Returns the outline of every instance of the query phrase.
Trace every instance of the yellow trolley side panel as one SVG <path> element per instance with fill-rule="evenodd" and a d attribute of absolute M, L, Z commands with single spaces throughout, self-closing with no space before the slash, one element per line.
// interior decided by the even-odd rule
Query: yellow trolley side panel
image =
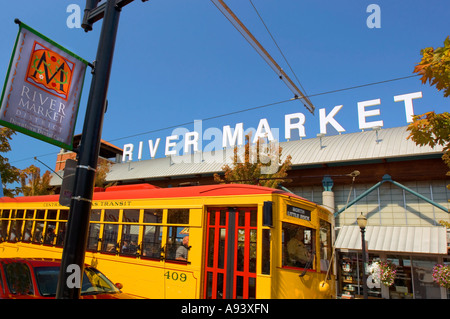
<path fill-rule="evenodd" d="M 164 213 L 163 221 L 158 225 L 163 228 L 161 246 L 165 245 L 168 230 L 173 224 L 167 223 L 167 209 L 190 209 L 189 224 L 185 225 L 189 230 L 189 264 L 161 259 L 145 259 L 141 257 L 127 257 L 121 255 L 87 251 L 85 262 L 97 267 L 113 281 L 122 283 L 124 292 L 147 298 L 203 298 L 204 294 L 206 224 L 206 210 L 211 207 L 257 207 L 257 240 L 256 253 L 258 257 L 256 276 L 256 298 L 319 298 L 330 297 L 330 292 L 334 292 L 334 279 L 327 281 L 332 286 L 328 293 L 319 292 L 318 285 L 325 277 L 325 273 L 319 269 L 320 251 L 317 243 L 316 248 L 317 254 L 314 263 L 315 271 L 309 271 L 302 277 L 298 277 L 303 269 L 288 269 L 282 265 L 282 222 L 308 226 L 318 231 L 320 218 L 332 223 L 332 216 L 329 212 L 313 203 L 279 191 L 271 192 L 265 191 L 260 194 L 229 194 L 213 196 L 209 194 L 186 197 L 136 199 L 118 198 L 118 200 L 95 200 L 92 208 L 97 210 L 120 209 L 120 217 L 125 209 L 162 209 Z M 61 248 L 36 243 L 12 242 L 5 241 L 0 243 L 0 257 L 47 258 L 60 259 L 62 252 Z M 0 210 L 27 210 L 37 209 L 68 210 L 55 202 L 0 202 Z M 263 274 L 261 260 L 263 245 L 261 238 L 263 231 L 270 234 L 270 273 Z M 286 214 L 286 204 L 302 207 L 311 210 L 311 221 L 300 221 Z M 262 226 L 264 201 L 273 201 L 273 226 Z M 141 216 L 139 223 L 139 241 L 142 241 L 144 223 Z M 124 224 L 118 221 L 118 242 L 121 238 L 121 231 Z M 101 224 L 101 231 L 106 223 L 103 219 L 95 222 Z M 245 193 L 246 186 L 238 185 L 241 190 Z M 208 186 L 214 190 L 220 186 Z"/>

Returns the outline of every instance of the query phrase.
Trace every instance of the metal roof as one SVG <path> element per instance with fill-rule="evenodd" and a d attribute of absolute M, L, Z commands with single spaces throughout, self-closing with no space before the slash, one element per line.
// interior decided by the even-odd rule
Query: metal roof
<path fill-rule="evenodd" d="M 283 150 L 283 155 L 291 154 L 292 158 L 292 165 L 300 165 L 354 161 L 394 158 L 432 154 L 436 154 L 442 152 L 442 147 L 417 146 L 413 141 L 407 138 L 409 134 L 405 127 L 390 128 L 376 130 L 368 130 L 360 132 L 338 135 L 318 137 L 311 139 L 293 141 L 279 143 Z"/>
<path fill-rule="evenodd" d="M 392 226 L 367 226 L 366 231 L 365 238 L 368 243 L 368 251 L 383 251 L 408 253 L 447 254 L 447 248 L 446 227 L 436 227 Z M 361 232 L 359 226 L 343 226 L 340 230 L 335 243 L 335 249 L 361 250 Z"/>
<path fill-rule="evenodd" d="M 197 175 L 198 174 L 207 174 L 221 171 L 224 164 L 223 162 L 213 162 L 198 160 L 189 155 L 179 156 L 175 158 L 167 157 L 141 161 L 135 162 L 130 162 L 112 165 L 111 169 L 107 176 L 107 181 L 126 180 L 135 179 L 156 178 Z"/>
<path fill-rule="evenodd" d="M 298 166 L 373 160 L 431 155 L 435 156 L 442 154 L 442 147 L 417 146 L 413 141 L 407 138 L 409 134 L 405 127 L 397 127 L 378 130 L 368 130 L 361 132 L 290 141 L 280 143 L 282 150 L 282 160 L 288 155 L 292 156 L 292 166 Z M 217 150 L 213 153 L 209 152 L 198 153 L 172 157 L 168 157 L 114 164 L 107 176 L 107 181 L 146 179 L 154 179 L 166 177 L 182 177 L 222 172 L 222 168 L 226 162 L 230 165 L 233 154 L 233 148 L 225 150 Z M 57 177 L 52 179 L 51 185 L 61 185 L 61 180 Z"/>

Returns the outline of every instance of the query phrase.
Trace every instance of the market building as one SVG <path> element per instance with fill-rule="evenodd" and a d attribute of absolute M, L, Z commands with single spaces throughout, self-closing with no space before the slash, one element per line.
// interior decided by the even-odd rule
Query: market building
<path fill-rule="evenodd" d="M 338 289 L 337 295 L 342 298 L 354 298 L 362 295 L 362 258 L 361 232 L 356 220 L 361 213 L 367 218 L 366 241 L 369 263 L 379 260 L 391 262 L 398 267 L 394 284 L 389 287 L 375 282 L 368 276 L 369 298 L 400 298 L 404 299 L 439 298 L 450 299 L 450 291 L 433 282 L 432 271 L 435 264 L 449 264 L 450 236 L 442 222 L 450 222 L 450 190 L 446 188 L 450 181 L 450 177 L 446 175 L 448 168 L 441 159 L 442 147 L 418 146 L 408 138 L 406 127 L 391 128 L 376 128 L 354 133 L 327 136 L 320 134 L 315 138 L 281 142 L 282 158 L 291 154 L 292 169 L 288 171 L 289 183 L 284 183 L 283 187 L 311 201 L 321 204 L 335 213 L 335 236 L 337 285 Z M 148 183 L 161 187 L 175 187 L 189 185 L 202 185 L 215 183 L 213 177 L 214 173 L 222 173 L 223 164 L 233 156 L 232 148 L 217 150 L 213 152 L 196 152 L 179 156 L 170 156 L 137 161 L 120 161 L 123 150 L 105 142 L 100 155 L 111 160 L 113 164 L 105 180 L 109 183 L 125 184 Z M 52 178 L 52 186 L 59 187 L 62 179 Z M 61 150 L 60 157 L 67 153 Z"/>

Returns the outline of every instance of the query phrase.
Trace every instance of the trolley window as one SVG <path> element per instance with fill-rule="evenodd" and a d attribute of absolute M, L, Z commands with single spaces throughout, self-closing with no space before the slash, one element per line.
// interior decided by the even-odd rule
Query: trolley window
<path fill-rule="evenodd" d="M 150 225 L 146 225 L 144 228 L 144 234 L 142 244 L 142 257 L 147 258 L 151 258 L 160 259 L 161 255 L 162 228 L 161 226 Z"/>
<path fill-rule="evenodd" d="M 55 220 L 57 216 L 57 210 L 48 210 L 47 215 L 47 219 L 50 220 Z"/>
<path fill-rule="evenodd" d="M 36 213 L 36 217 L 34 218 L 39 219 L 44 219 L 45 217 L 45 210 L 37 210 Z"/>
<path fill-rule="evenodd" d="M 1 217 L 4 219 L 8 219 L 10 215 L 10 210 L 3 210 L 2 213 Z"/>
<path fill-rule="evenodd" d="M 8 241 L 14 242 L 19 241 L 21 238 L 21 230 L 23 222 L 22 220 L 13 220 L 11 223 L 9 237 Z"/>
<path fill-rule="evenodd" d="M 91 211 L 89 229 L 88 237 L 88 241 L 86 249 L 89 251 L 96 251 L 98 250 L 98 246 L 100 231 L 100 224 L 94 222 L 99 222 L 101 218 L 101 210 L 99 209 L 94 209 L 92 210 Z"/>
<path fill-rule="evenodd" d="M 9 221 L 10 220 L 6 220 L 9 218 L 10 212 L 9 210 L 3 210 L 2 213 L 1 217 L 4 219 L 0 221 L 0 242 L 2 241 L 6 241 L 7 239 L 7 232 Z"/>
<path fill-rule="evenodd" d="M 168 209 L 168 219 L 167 223 L 170 224 L 189 224 L 189 209 Z"/>
<path fill-rule="evenodd" d="M 107 222 L 116 222 L 113 224 L 105 223 L 103 228 L 102 247 L 102 252 L 109 253 L 116 253 L 117 246 L 118 232 L 119 225 L 117 223 L 119 219 L 119 209 L 112 209 L 110 210 L 105 210 L 105 214 L 104 221 Z"/>
<path fill-rule="evenodd" d="M 102 252 L 109 253 L 116 253 L 117 240 L 118 234 L 118 225 L 110 224 L 105 224 L 104 227 L 103 231 L 102 246 Z"/>
<path fill-rule="evenodd" d="M 44 239 L 44 244 L 47 245 L 52 245 L 54 244 L 54 240 L 56 237 L 56 222 L 47 222 L 46 231 Z"/>
<path fill-rule="evenodd" d="M 126 224 L 122 226 L 122 232 L 120 250 L 121 254 L 127 255 L 131 255 L 136 256 L 138 247 L 139 227 L 140 229 L 139 225 L 132 225 Z"/>
<path fill-rule="evenodd" d="M 16 242 L 21 240 L 22 238 L 22 230 L 23 222 L 24 210 L 17 210 L 16 217 L 17 219 L 12 221 L 11 223 L 9 237 L 9 241 Z"/>
<path fill-rule="evenodd" d="M 68 217 L 69 210 L 65 209 L 61 209 L 59 212 L 59 216 L 58 219 L 63 221 L 58 222 L 58 228 L 56 236 L 56 241 L 55 245 L 58 247 L 63 247 L 64 243 L 66 229 Z M 91 215 L 92 217 L 92 212 Z"/>
<path fill-rule="evenodd" d="M 139 218 L 140 210 L 138 209 L 124 209 L 123 212 L 122 222 L 127 223 L 137 223 L 139 222 Z"/>
<path fill-rule="evenodd" d="M 20 219 L 24 218 L 24 210 L 17 210 L 16 218 L 20 218 Z"/>
<path fill-rule="evenodd" d="M 131 255 L 136 256 L 138 247 L 139 229 L 139 225 L 127 224 L 123 224 L 122 228 L 122 232 L 120 244 L 120 253 L 124 255 Z M 123 209 L 122 223 L 138 223 L 139 219 L 140 209 Z"/>
<path fill-rule="evenodd" d="M 23 236 L 22 241 L 26 242 L 30 242 L 31 240 L 31 235 L 33 227 L 33 221 L 31 220 L 25 220 L 25 224 Z M 31 211 L 27 210 L 27 217 L 29 212 Z M 33 214 L 31 214 L 31 217 L 33 217 Z"/>
<path fill-rule="evenodd" d="M 313 268 L 313 263 L 315 251 L 315 230 L 307 227 L 288 223 L 282 223 L 282 244 L 283 266 L 303 268 Z"/>
<path fill-rule="evenodd" d="M 321 271 L 327 271 L 329 266 L 332 254 L 332 249 L 331 228 L 331 224 L 325 221 L 321 220 L 320 221 L 320 267 Z"/>
<path fill-rule="evenodd" d="M 100 230 L 100 224 L 96 223 L 90 223 L 89 228 L 89 232 L 87 245 L 86 249 L 89 251 L 97 251 L 98 247 L 99 238 Z"/>
<path fill-rule="evenodd" d="M 188 261 L 188 253 L 190 248 L 189 243 L 189 227 L 179 226 L 174 226 L 172 227 L 168 227 L 168 231 L 166 247 L 166 255 L 165 259 L 167 260 Z"/>
<path fill-rule="evenodd" d="M 137 256 L 138 251 L 139 225 L 127 224 L 123 224 L 122 228 L 122 232 L 120 244 L 120 253 L 124 255 Z M 122 223 L 138 223 L 139 221 L 140 209 L 123 209 Z"/>
<path fill-rule="evenodd" d="M 43 242 L 44 238 L 44 228 L 45 224 L 44 220 L 45 216 L 45 210 L 36 210 L 36 213 L 35 218 L 38 219 L 42 219 L 40 220 L 35 222 L 32 242 L 35 243 L 41 244 Z"/>
<path fill-rule="evenodd" d="M 25 217 L 27 219 L 33 219 L 34 215 L 34 210 L 26 210 Z"/>
<path fill-rule="evenodd" d="M 33 234 L 33 238 L 32 242 L 35 243 L 42 243 L 43 239 L 44 221 L 36 221 L 35 226 L 34 232 Z"/>
<path fill-rule="evenodd" d="M 67 209 L 63 210 L 60 210 L 60 212 L 59 219 L 62 220 L 68 220 L 68 218 L 69 210 L 65 210 Z"/>
<path fill-rule="evenodd" d="M 262 264 L 261 270 L 262 274 L 265 274 L 270 275 L 270 244 L 271 230 L 269 229 L 263 229 L 262 232 L 262 256 L 261 260 Z"/>
<path fill-rule="evenodd" d="M 162 223 L 163 215 L 163 210 L 161 209 L 145 209 L 144 212 L 144 223 Z"/>
<path fill-rule="evenodd" d="M 63 247 L 65 237 L 66 227 L 67 223 L 65 222 L 59 222 L 58 229 L 57 237 L 56 242 L 56 246 L 59 247 Z"/>

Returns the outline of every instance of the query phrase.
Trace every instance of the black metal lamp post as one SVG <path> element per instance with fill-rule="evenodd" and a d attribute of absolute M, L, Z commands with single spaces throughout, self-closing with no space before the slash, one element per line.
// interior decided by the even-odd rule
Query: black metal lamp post
<path fill-rule="evenodd" d="M 93 72 L 82 136 L 78 152 L 78 164 L 76 169 L 74 186 L 64 244 L 56 294 L 56 299 L 80 299 L 81 287 L 76 285 L 69 286 L 68 282 L 72 275 L 73 266 L 78 266 L 81 277 L 79 281 L 81 283 L 84 267 L 85 252 L 88 236 L 90 212 L 93 197 L 94 181 L 101 141 L 101 135 L 104 116 L 106 109 L 106 100 L 114 50 L 121 8 L 135 0 L 107 0 L 100 4 L 101 0 L 86 0 L 86 8 L 82 26 L 86 32 L 92 30 L 92 24 L 103 19 L 96 59 Z"/>
<path fill-rule="evenodd" d="M 362 249 L 362 277 L 363 297 L 364 299 L 368 299 L 367 286 L 366 263 L 367 263 L 366 256 L 365 234 L 365 230 L 367 223 L 367 218 L 361 212 L 361 214 L 357 219 L 358 226 L 359 226 L 361 231 Z"/>

